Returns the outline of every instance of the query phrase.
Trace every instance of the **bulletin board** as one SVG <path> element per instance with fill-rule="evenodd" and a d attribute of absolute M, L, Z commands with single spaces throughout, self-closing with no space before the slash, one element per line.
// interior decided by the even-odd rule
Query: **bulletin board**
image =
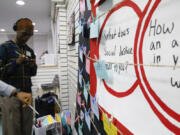
<path fill-rule="evenodd" d="M 83 63 L 80 57 L 79 62 L 78 94 L 81 95 L 81 108 L 76 107 L 79 110 L 85 107 L 90 117 L 91 129 L 88 130 L 90 134 L 95 133 L 93 134 L 136 134 L 141 135 L 164 134 L 169 135 L 176 134 L 180 134 L 180 67 L 179 63 L 180 51 L 180 42 L 178 37 L 180 34 L 180 16 L 179 11 L 180 1 L 176 0 L 123 0 L 103 0 L 99 1 L 95 0 L 91 0 L 91 11 L 87 10 L 87 0 L 85 2 L 85 13 L 84 18 L 89 18 L 91 15 L 91 23 L 93 23 L 95 19 L 99 27 L 99 35 L 95 38 L 88 38 L 86 39 L 80 36 L 80 47 L 82 44 L 86 46 L 86 53 L 83 53 Z M 107 71 L 101 71 L 107 73 L 109 79 L 100 79 L 97 75 L 94 64 L 100 61 L 103 61 Z M 81 78 L 86 85 L 89 80 L 90 83 L 87 103 L 84 94 L 84 84 L 79 85 Z M 95 102 L 98 106 L 99 116 L 99 120 L 97 117 L 97 112 L 93 110 L 91 98 L 95 98 Z M 90 62 L 90 74 L 86 74 L 86 63 L 87 57 Z M 88 126 L 86 120 L 84 120 L 84 127 Z M 77 116 L 80 116 L 80 112 L 77 111 Z M 83 134 L 85 128 L 82 128 Z M 111 130 L 115 131 L 112 133 Z"/>
<path fill-rule="evenodd" d="M 90 62 L 91 62 L 89 58 L 90 56 L 90 33 L 91 13 L 91 6 L 90 1 L 82 0 L 80 0 L 80 15 L 78 24 L 79 36 L 79 60 L 78 65 L 79 69 L 78 74 L 78 90 L 76 98 L 76 105 L 75 124 L 75 128 L 78 134 L 81 135 L 85 134 L 88 135 L 95 135 L 99 133 L 106 135 L 105 130 L 104 132 L 102 120 L 98 118 L 92 113 L 91 104 L 92 98 L 90 94 Z"/>

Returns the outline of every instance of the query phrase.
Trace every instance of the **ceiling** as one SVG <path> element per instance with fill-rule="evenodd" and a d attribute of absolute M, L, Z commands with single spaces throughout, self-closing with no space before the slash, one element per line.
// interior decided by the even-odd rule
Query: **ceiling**
<path fill-rule="evenodd" d="M 6 30 L 5 34 L 6 33 L 13 33 L 12 27 L 15 22 L 20 18 L 29 18 L 34 22 L 36 23 L 35 28 L 36 30 L 37 28 L 39 32 L 37 33 L 41 33 L 46 34 L 50 32 L 51 26 L 50 28 L 51 12 L 51 4 L 50 0 L 23 0 L 27 3 L 23 6 L 16 5 L 16 0 L 0 0 L 0 29 L 2 28 Z M 0 33 L 2 33 L 1 31 Z"/>

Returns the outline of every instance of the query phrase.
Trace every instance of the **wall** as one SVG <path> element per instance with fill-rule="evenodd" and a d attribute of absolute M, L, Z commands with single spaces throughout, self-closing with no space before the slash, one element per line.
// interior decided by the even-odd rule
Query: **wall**
<path fill-rule="evenodd" d="M 79 14 L 79 0 L 69 0 L 66 7 L 65 5 L 62 6 L 58 6 L 59 8 L 59 10 L 57 18 L 57 25 L 58 23 L 57 30 L 58 28 L 57 33 L 57 43 L 60 47 L 59 65 L 60 73 L 60 91 L 62 100 L 61 100 L 64 109 L 69 109 L 71 112 L 72 120 L 72 124 L 74 120 L 75 109 L 74 105 L 76 102 L 77 85 L 78 69 L 78 57 L 77 48 L 79 40 L 78 26 Z M 67 43 L 68 43 L 67 39 L 68 33 L 68 29 L 67 24 L 69 20 L 70 22 L 70 17 L 74 11 L 75 13 L 75 40 L 76 44 L 72 46 L 68 46 Z"/>
<path fill-rule="evenodd" d="M 15 35 L 13 34 L 0 34 L 0 43 L 2 43 L 8 40 L 16 38 L 15 37 Z"/>
<path fill-rule="evenodd" d="M 9 34 L 3 33 L 5 34 L 1 33 L 0 36 L 0 44 L 6 42 L 6 41 L 15 39 L 15 36 L 17 35 L 13 34 Z M 31 48 L 34 48 L 33 43 L 33 37 L 31 38 L 30 39 L 27 43 Z"/>
<path fill-rule="evenodd" d="M 69 108 L 72 114 L 72 118 L 74 121 L 75 109 L 76 99 L 77 87 L 78 69 L 78 58 L 77 47 L 79 44 L 79 34 L 78 29 L 79 11 L 79 0 L 69 0 L 69 2 L 67 8 L 67 19 L 70 20 L 70 18 L 73 12 L 75 12 L 75 45 L 73 46 L 68 46 L 68 79 L 69 93 Z"/>
<path fill-rule="evenodd" d="M 66 9 L 65 5 L 60 5 L 59 10 L 58 8 L 57 21 L 57 36 L 56 34 L 57 42 L 57 49 L 60 48 L 59 53 L 59 62 L 58 67 L 59 65 L 60 84 L 60 98 L 63 110 L 69 109 L 69 98 L 68 83 L 67 66 L 67 43 L 66 39 L 67 35 L 67 28 L 66 23 L 67 25 L 66 16 Z"/>
<path fill-rule="evenodd" d="M 48 50 L 48 53 L 54 53 L 53 51 L 53 47 L 51 43 L 51 38 L 52 40 L 51 35 L 50 37 L 47 33 L 46 35 L 34 35 L 32 39 L 33 39 L 33 47 L 34 51 L 36 54 L 37 60 L 37 64 L 40 64 L 40 60 L 39 57 L 42 53 L 43 52 L 47 50 Z"/>
<path fill-rule="evenodd" d="M 40 96 L 42 96 L 43 92 L 41 89 L 41 84 L 52 83 L 53 80 L 55 75 L 59 73 L 58 70 L 58 66 L 40 66 L 39 68 L 38 66 L 37 75 L 33 77 L 32 78 L 32 82 L 33 84 L 32 89 L 32 93 L 35 100 L 35 97 Z M 59 93 L 58 94 L 59 96 Z"/>

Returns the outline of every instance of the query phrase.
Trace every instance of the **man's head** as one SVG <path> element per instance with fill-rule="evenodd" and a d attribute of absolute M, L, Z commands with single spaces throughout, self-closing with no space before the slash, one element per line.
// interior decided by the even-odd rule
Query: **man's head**
<path fill-rule="evenodd" d="M 13 28 L 17 33 L 16 38 L 16 42 L 20 45 L 22 45 L 26 43 L 33 34 L 34 27 L 31 20 L 27 18 L 22 18 L 18 20 L 13 27 Z"/>

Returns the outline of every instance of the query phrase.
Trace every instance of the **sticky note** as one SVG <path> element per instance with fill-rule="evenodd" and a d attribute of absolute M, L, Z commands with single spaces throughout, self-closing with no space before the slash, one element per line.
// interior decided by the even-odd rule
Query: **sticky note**
<path fill-rule="evenodd" d="M 61 122 L 60 115 L 56 113 L 55 116 L 55 120 L 59 122 Z"/>
<path fill-rule="evenodd" d="M 88 127 L 89 131 L 91 131 L 91 124 L 89 114 L 90 113 L 85 111 L 85 120 Z"/>
<path fill-rule="evenodd" d="M 64 113 L 61 113 L 61 118 L 62 124 L 63 126 L 67 126 L 67 122 L 65 116 L 64 118 Z"/>
<path fill-rule="evenodd" d="M 85 19 L 84 18 L 80 18 L 80 22 L 81 26 L 85 23 Z"/>
<path fill-rule="evenodd" d="M 79 51 L 79 56 L 82 63 L 83 61 L 83 51 L 80 46 Z"/>
<path fill-rule="evenodd" d="M 107 117 L 103 111 L 102 115 L 103 119 L 103 124 L 105 132 L 109 135 L 117 135 L 117 129 L 112 122 L 109 122 Z"/>
<path fill-rule="evenodd" d="M 84 86 L 84 90 L 83 93 L 87 104 L 88 98 L 88 94 L 87 89 L 85 83 Z"/>
<path fill-rule="evenodd" d="M 105 113 L 103 111 L 102 115 L 103 119 L 103 124 L 106 123 L 107 119 Z"/>
<path fill-rule="evenodd" d="M 54 121 L 51 115 L 49 115 L 48 114 L 47 119 L 50 124 L 54 122 Z"/>
<path fill-rule="evenodd" d="M 88 82 L 84 84 L 87 90 L 89 89 L 89 80 Z"/>
<path fill-rule="evenodd" d="M 114 78 L 114 72 L 112 70 L 108 70 L 107 72 L 108 78 L 108 82 L 109 84 L 113 84 Z"/>
<path fill-rule="evenodd" d="M 70 117 L 70 115 L 69 111 L 66 110 L 65 113 L 66 117 Z"/>
<path fill-rule="evenodd" d="M 84 28 L 85 27 L 81 26 L 81 34 L 83 37 L 84 33 Z"/>
<path fill-rule="evenodd" d="M 79 35 L 82 31 L 82 27 L 80 23 L 78 26 Z"/>
<path fill-rule="evenodd" d="M 67 121 L 68 124 L 71 125 L 71 120 L 69 111 L 65 111 L 65 113 Z"/>
<path fill-rule="evenodd" d="M 111 121 L 111 135 L 117 135 L 117 129 Z"/>
<path fill-rule="evenodd" d="M 104 115 L 104 111 L 102 114 L 103 120 L 103 124 L 105 132 L 109 135 L 111 134 L 110 124 L 109 126 L 108 121 L 108 120 L 105 114 Z"/>
<path fill-rule="evenodd" d="M 98 61 L 94 63 L 94 66 L 96 74 L 99 79 L 104 79 L 106 82 L 109 81 L 109 80 L 106 68 L 104 61 Z"/>
<path fill-rule="evenodd" d="M 87 8 L 89 10 L 91 10 L 91 5 L 90 0 L 86 0 Z"/>
<path fill-rule="evenodd" d="M 68 126 L 69 125 L 71 125 L 71 120 L 69 116 L 67 119 Z"/>
<path fill-rule="evenodd" d="M 85 12 L 85 0 L 80 0 L 80 12 L 83 13 Z"/>
<path fill-rule="evenodd" d="M 79 83 L 82 88 L 82 76 L 83 75 L 79 74 Z"/>
<path fill-rule="evenodd" d="M 90 38 L 98 38 L 99 34 L 99 23 L 98 18 L 96 21 L 90 24 Z"/>
<path fill-rule="evenodd" d="M 80 71 L 79 69 L 79 83 L 82 88 L 82 84 L 83 76 L 82 77 L 83 67 Z"/>
<path fill-rule="evenodd" d="M 86 54 L 86 46 L 84 46 L 82 47 L 83 53 L 85 56 Z"/>
<path fill-rule="evenodd" d="M 77 102 L 80 107 L 81 105 L 81 96 L 77 94 Z"/>
<path fill-rule="evenodd" d="M 90 97 L 91 103 L 91 108 L 93 112 L 96 116 L 99 121 L 99 110 L 98 105 L 96 101 L 96 100 L 95 96 L 94 99 L 91 95 Z"/>
<path fill-rule="evenodd" d="M 82 110 L 80 112 L 80 119 L 83 120 L 84 120 L 84 114 Z"/>
<path fill-rule="evenodd" d="M 90 73 L 90 61 L 87 57 L 86 59 L 86 71 L 89 75 Z"/>
<path fill-rule="evenodd" d="M 82 130 L 83 126 L 83 122 L 81 125 L 79 122 L 78 127 L 78 131 L 79 135 L 83 135 Z"/>

